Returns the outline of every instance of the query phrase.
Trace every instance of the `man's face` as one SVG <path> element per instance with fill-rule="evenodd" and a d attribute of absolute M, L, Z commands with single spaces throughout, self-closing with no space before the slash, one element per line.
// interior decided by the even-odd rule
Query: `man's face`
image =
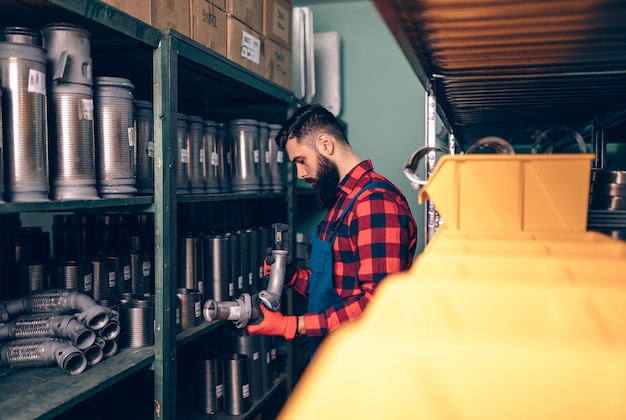
<path fill-rule="evenodd" d="M 304 143 L 299 143 L 294 139 L 287 142 L 285 147 L 290 159 L 296 167 L 298 178 L 302 179 L 313 187 L 316 192 L 319 207 L 325 209 L 330 208 L 334 203 L 336 198 L 337 188 L 339 181 L 339 171 L 336 165 L 332 161 Z"/>

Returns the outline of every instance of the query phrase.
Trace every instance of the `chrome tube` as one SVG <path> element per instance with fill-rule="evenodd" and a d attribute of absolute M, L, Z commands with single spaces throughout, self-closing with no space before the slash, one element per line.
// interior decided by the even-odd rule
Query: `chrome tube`
<path fill-rule="evenodd" d="M 56 362 L 62 371 L 71 375 L 76 375 L 84 371 L 88 364 L 87 360 L 82 351 L 67 342 L 49 338 L 33 338 L 35 339 L 14 340 L 0 345 L 0 364 L 15 368 L 40 367 L 48 366 L 52 365 Z"/>

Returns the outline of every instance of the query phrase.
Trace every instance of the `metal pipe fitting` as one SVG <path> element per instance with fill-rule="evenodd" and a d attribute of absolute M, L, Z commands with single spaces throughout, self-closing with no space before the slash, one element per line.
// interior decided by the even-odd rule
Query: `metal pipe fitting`
<path fill-rule="evenodd" d="M 110 309 L 99 305 L 90 297 L 82 293 L 73 290 L 63 289 L 47 289 L 49 290 L 36 291 L 24 296 L 6 301 L 0 305 L 0 318 L 5 322 L 19 315 L 26 313 L 45 313 L 49 312 L 60 313 L 72 311 L 79 312 L 76 317 L 91 329 L 96 331 L 102 328 L 108 323 L 111 313 Z"/>
<path fill-rule="evenodd" d="M 203 309 L 203 314 L 206 321 L 211 322 L 217 320 L 229 320 L 234 322 L 237 328 L 242 328 L 246 326 L 250 320 L 258 318 L 259 314 L 258 309 L 254 306 L 250 294 L 244 293 L 238 299 L 231 301 L 217 301 L 209 299 L 205 303 Z"/>
<path fill-rule="evenodd" d="M 262 303 L 269 309 L 274 312 L 277 312 L 280 308 L 280 304 L 286 272 L 288 251 L 277 249 L 272 251 L 272 255 L 274 259 L 271 269 L 267 289 L 259 292 L 258 296 Z"/>
<path fill-rule="evenodd" d="M 15 368 L 40 367 L 48 366 L 52 365 L 56 362 L 62 371 L 71 375 L 76 375 L 84 371 L 87 366 L 87 360 L 82 351 L 73 345 L 66 341 L 62 341 L 54 338 L 33 338 L 35 339 L 14 340 L 0 345 L 0 364 Z"/>
<path fill-rule="evenodd" d="M 104 355 L 103 349 L 105 340 L 100 337 L 96 337 L 96 339 L 92 345 L 86 349 L 83 350 L 83 354 L 84 354 L 87 361 L 88 365 L 94 365 L 98 363 L 103 359 Z"/>
<path fill-rule="evenodd" d="M 112 311 L 109 321 L 105 326 L 98 331 L 98 336 L 102 337 L 103 339 L 108 341 L 113 340 L 118 337 L 121 331 L 121 325 L 119 319 L 119 315 L 116 311 Z"/>
<path fill-rule="evenodd" d="M 25 339 L 41 337 L 57 337 L 70 339 L 80 350 L 85 349 L 93 344 L 96 338 L 95 332 L 89 329 L 72 315 L 63 315 L 55 313 L 42 313 L 40 314 L 28 314 L 22 315 L 7 323 L 0 325 L 0 341 L 4 341 L 14 339 Z"/>

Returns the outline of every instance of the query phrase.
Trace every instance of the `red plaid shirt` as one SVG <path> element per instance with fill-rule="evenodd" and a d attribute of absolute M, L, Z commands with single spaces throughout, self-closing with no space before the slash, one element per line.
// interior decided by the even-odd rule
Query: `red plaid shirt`
<path fill-rule="evenodd" d="M 377 286 L 387 275 L 408 269 L 411 265 L 416 248 L 417 234 L 417 227 L 407 202 L 401 192 L 389 181 L 374 171 L 370 160 L 366 160 L 354 167 L 339 185 L 337 199 L 334 206 L 330 208 L 321 223 L 319 239 L 327 241 L 330 228 L 357 192 L 370 182 L 384 182 L 391 186 L 392 191 L 382 188 L 371 188 L 360 195 L 338 229 L 336 238 L 333 244 L 333 282 L 335 290 L 343 301 L 343 305 L 329 308 L 324 313 L 312 313 L 303 315 L 307 336 L 323 336 L 334 330 L 344 322 L 358 318 L 371 298 Z M 299 269 L 287 285 L 299 293 L 308 296 L 310 269 Z"/>

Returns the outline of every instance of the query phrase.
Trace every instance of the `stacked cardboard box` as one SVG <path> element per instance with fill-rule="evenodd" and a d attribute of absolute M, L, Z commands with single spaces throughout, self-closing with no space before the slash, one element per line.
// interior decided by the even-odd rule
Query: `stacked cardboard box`
<path fill-rule="evenodd" d="M 263 5 L 264 18 L 263 19 L 263 33 L 265 37 L 265 65 L 264 76 L 268 79 L 288 89 L 292 89 L 292 29 L 291 25 L 292 11 L 292 7 L 289 0 L 264 0 Z"/>
<path fill-rule="evenodd" d="M 290 0 L 137 0 L 133 1 L 117 0 L 102 0 L 105 2 L 161 30 L 173 29 L 250 70 L 288 89 L 292 88 L 291 16 L 292 8 Z"/>
<path fill-rule="evenodd" d="M 227 0 L 190 0 L 191 8 L 190 22 L 191 28 L 191 38 L 203 45 L 215 51 L 224 56 L 227 54 Z"/>

